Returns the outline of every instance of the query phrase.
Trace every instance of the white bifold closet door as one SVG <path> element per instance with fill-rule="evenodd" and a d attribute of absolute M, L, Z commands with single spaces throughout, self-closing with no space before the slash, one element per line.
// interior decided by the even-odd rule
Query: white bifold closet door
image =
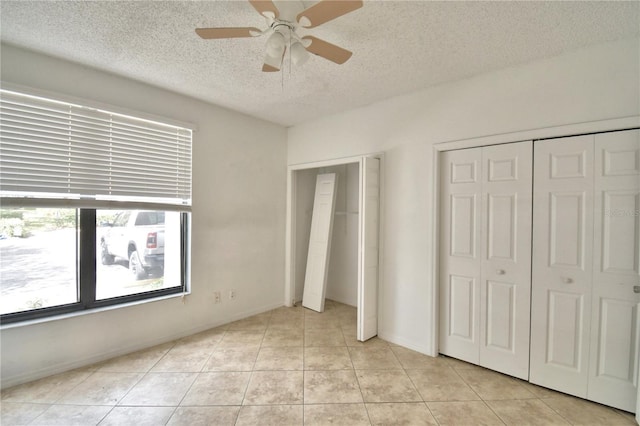
<path fill-rule="evenodd" d="M 440 186 L 440 258 L 439 279 L 440 311 L 439 352 L 475 364 L 479 363 L 479 309 L 480 264 L 480 230 L 481 226 L 480 203 L 482 189 L 480 173 L 481 155 L 481 148 L 475 148 L 441 153 Z"/>
<path fill-rule="evenodd" d="M 531 356 L 531 382 L 628 411 L 636 411 L 638 370 L 640 279 L 640 131 L 631 130 L 535 142 L 534 227 Z"/>
<path fill-rule="evenodd" d="M 528 141 L 502 145 L 445 152 L 441 154 L 440 269 L 440 353 L 528 380 L 530 315 L 532 142 Z"/>
<path fill-rule="evenodd" d="M 376 158 L 364 157 L 360 165 L 360 209 L 361 215 L 359 238 L 361 239 L 358 266 L 359 281 L 358 292 L 358 316 L 357 337 L 358 341 L 365 341 L 377 335 L 378 300 L 377 296 L 378 290 L 379 260 L 379 216 L 380 194 L 380 160 Z"/>
<path fill-rule="evenodd" d="M 536 141 L 534 157 L 535 165 L 533 230 L 531 364 L 530 380 L 534 383 L 586 398 L 591 314 L 591 271 L 593 260 L 593 136 L 579 136 L 568 138 Z"/>
<path fill-rule="evenodd" d="M 589 377 L 587 397 L 592 400 L 629 411 L 635 411 L 636 405 L 639 332 L 638 305 L 640 298 L 640 130 L 595 135 L 594 238 L 593 284 L 592 297 L 592 320 Z"/>

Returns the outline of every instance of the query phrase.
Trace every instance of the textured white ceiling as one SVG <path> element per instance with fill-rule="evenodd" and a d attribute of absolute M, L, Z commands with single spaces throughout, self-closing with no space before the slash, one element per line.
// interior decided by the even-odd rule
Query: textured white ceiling
<path fill-rule="evenodd" d="M 129 77 L 288 126 L 324 115 L 335 113 L 444 82 L 456 80 L 485 72 L 528 62 L 592 44 L 640 36 L 640 2 L 482 2 L 366 1 L 363 8 L 311 30 L 300 30 L 301 35 L 310 34 L 353 51 L 353 57 L 341 66 L 314 56 L 302 67 L 285 68 L 281 73 L 261 73 L 265 38 L 218 40 L 202 40 L 193 31 L 197 27 L 253 26 L 264 29 L 265 20 L 245 1 L 15 1 L 1 0 L 0 4 L 1 34 L 2 41 Z M 305 8 L 315 1 L 304 1 Z"/>

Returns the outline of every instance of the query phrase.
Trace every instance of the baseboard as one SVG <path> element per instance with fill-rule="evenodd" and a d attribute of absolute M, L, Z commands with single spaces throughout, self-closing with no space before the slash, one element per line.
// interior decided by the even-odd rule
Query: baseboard
<path fill-rule="evenodd" d="M 247 311 L 243 311 L 243 312 L 232 315 L 228 320 L 226 320 L 221 324 L 216 325 L 215 327 L 252 316 L 267 312 L 284 306 L 283 302 L 279 301 L 264 305 L 258 308 Z M 213 328 L 212 326 L 208 328 Z"/>
<path fill-rule="evenodd" d="M 378 333 L 378 337 L 384 340 L 404 347 L 426 355 L 431 356 L 437 356 L 437 354 L 432 354 L 430 348 L 426 345 L 417 345 L 411 340 L 401 336 L 392 333 L 388 333 L 379 329 Z"/>
<path fill-rule="evenodd" d="M 327 300 L 331 300 L 336 302 L 350 306 L 355 307 L 357 306 L 357 300 L 350 300 L 349 301 L 347 297 L 341 297 L 340 295 L 330 294 L 327 291 L 326 298 Z"/>
<path fill-rule="evenodd" d="M 10 377 L 1 377 L 0 389 L 4 389 L 25 383 L 95 364 L 113 358 L 149 348 L 158 345 L 166 343 L 235 321 L 272 310 L 283 306 L 282 302 L 278 302 L 262 306 L 258 308 L 235 314 L 225 319 L 199 325 L 180 332 L 154 339 L 142 340 L 135 344 L 124 347 L 92 356 L 51 365 L 41 369 Z"/>

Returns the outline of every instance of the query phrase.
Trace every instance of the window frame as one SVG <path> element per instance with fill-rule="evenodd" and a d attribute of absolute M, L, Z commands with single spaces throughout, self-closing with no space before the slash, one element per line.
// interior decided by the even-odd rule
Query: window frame
<path fill-rule="evenodd" d="M 90 208 L 77 208 L 76 245 L 76 287 L 78 294 L 77 302 L 4 314 L 0 315 L 0 325 L 10 324 L 52 317 L 79 312 L 88 312 L 102 308 L 147 300 L 151 301 L 162 297 L 187 293 L 188 289 L 188 279 L 187 275 L 188 267 L 189 228 L 190 212 L 180 212 L 180 285 L 167 288 L 96 300 L 97 270 L 98 253 L 97 248 L 97 234 L 96 209 Z"/>

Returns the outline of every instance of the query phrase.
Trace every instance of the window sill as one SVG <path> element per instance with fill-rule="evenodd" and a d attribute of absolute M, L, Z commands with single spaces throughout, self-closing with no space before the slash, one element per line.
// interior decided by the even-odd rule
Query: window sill
<path fill-rule="evenodd" d="M 30 326 L 53 322 L 53 321 L 64 320 L 76 317 L 80 317 L 93 314 L 141 305 L 170 299 L 184 298 L 192 293 L 189 290 L 184 292 L 161 296 L 112 305 L 67 313 L 58 315 L 54 315 L 42 318 L 28 320 L 5 324 L 0 325 L 0 331 L 17 328 Z"/>

